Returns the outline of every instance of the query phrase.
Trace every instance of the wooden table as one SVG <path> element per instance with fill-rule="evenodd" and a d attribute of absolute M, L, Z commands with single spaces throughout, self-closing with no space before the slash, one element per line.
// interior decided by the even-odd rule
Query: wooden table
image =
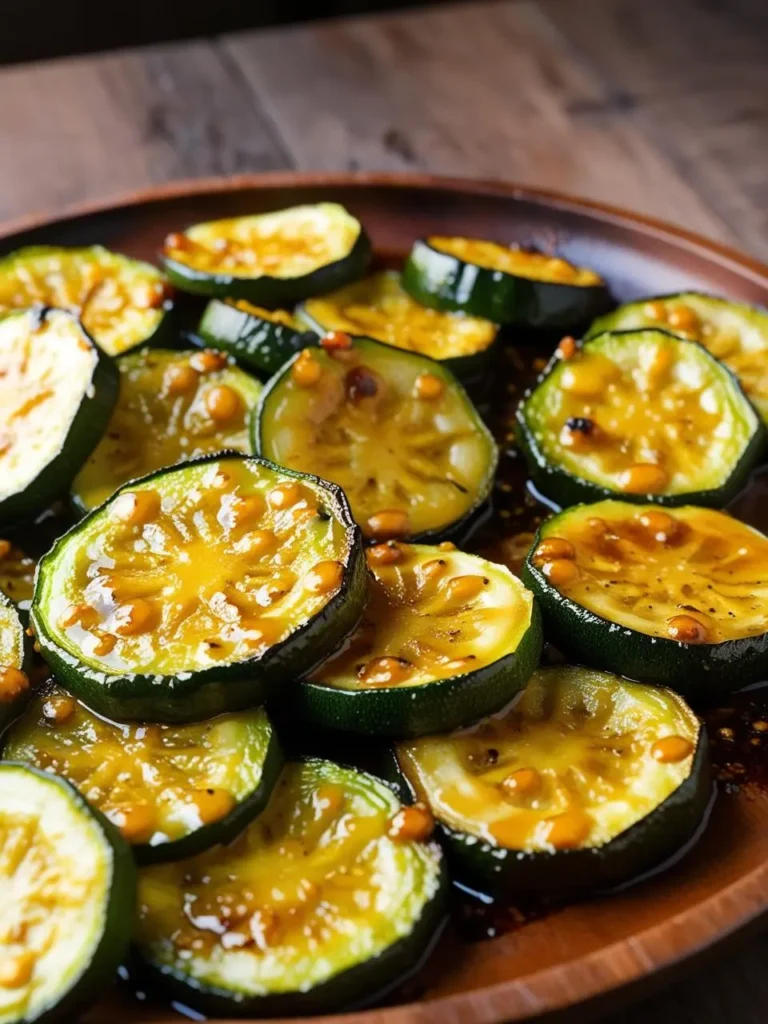
<path fill-rule="evenodd" d="M 501 0 L 226 36 L 214 39 L 0 70 L 0 220 L 62 210 L 67 205 L 178 178 L 286 168 L 339 169 L 405 169 L 508 179 L 612 202 L 667 219 L 768 258 L 768 5 L 762 0 Z M 752 938 L 742 949 L 720 956 L 677 987 L 609 1020 L 616 1024 L 765 1024 L 768 1001 L 768 940 Z"/>

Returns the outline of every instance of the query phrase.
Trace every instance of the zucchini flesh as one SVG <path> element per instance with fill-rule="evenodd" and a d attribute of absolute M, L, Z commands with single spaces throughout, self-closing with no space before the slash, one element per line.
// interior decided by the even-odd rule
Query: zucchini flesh
<path fill-rule="evenodd" d="M 368 601 L 362 622 L 338 654 L 322 665 L 301 688 L 297 701 L 304 713 L 316 723 L 330 728 L 397 736 L 416 735 L 463 726 L 505 706 L 525 684 L 536 664 L 542 643 L 533 596 L 505 567 L 459 551 L 391 542 L 367 549 L 370 577 Z"/>
<path fill-rule="evenodd" d="M 308 300 L 297 309 L 297 318 L 321 335 L 331 331 L 342 331 L 353 335 L 369 337 L 408 351 L 413 351 L 437 360 L 447 362 L 458 376 L 462 376 L 463 361 L 488 351 L 496 339 L 498 327 L 491 322 L 459 313 L 442 313 L 424 306 L 412 299 L 402 287 L 399 273 L 384 271 L 347 286 L 331 294 Z"/>
<path fill-rule="evenodd" d="M 11 722 L 24 710 L 31 696 L 30 680 L 26 672 L 24 628 L 15 605 L 5 594 L 0 594 L 0 737 Z"/>
<path fill-rule="evenodd" d="M 0 312 L 40 304 L 67 310 L 77 316 L 100 347 L 111 356 L 116 356 L 137 345 L 155 340 L 171 306 L 169 286 L 163 274 L 155 266 L 110 251 L 100 246 L 74 248 L 35 246 L 19 250 L 0 260 Z"/>
<path fill-rule="evenodd" d="M 662 296 L 627 304 L 595 321 L 587 332 L 587 338 L 608 330 L 632 330 L 648 327 L 658 327 L 702 344 L 717 358 L 724 362 L 738 378 L 745 392 L 764 420 L 768 422 L 768 376 L 765 369 L 768 346 L 768 312 L 762 309 L 696 292 L 686 292 L 673 295 Z"/>
<path fill-rule="evenodd" d="M 5 414 L 0 440 L 0 517 L 5 522 L 18 521 L 39 513 L 67 487 L 99 439 L 115 402 L 117 387 L 117 373 L 110 361 L 102 355 L 71 313 L 41 308 L 0 315 L 0 402 Z"/>
<path fill-rule="evenodd" d="M 119 724 L 100 718 L 54 684 L 37 693 L 20 720 L 11 728 L 2 753 L 6 759 L 27 763 L 67 779 L 120 830 L 141 863 L 180 859 L 232 838 L 265 806 L 281 765 L 276 736 L 266 713 L 260 708 L 185 726 Z"/>
<path fill-rule="evenodd" d="M 105 434 L 74 481 L 71 493 L 76 506 L 85 512 L 101 504 L 126 482 L 162 468 L 225 449 L 250 453 L 248 418 L 262 390 L 259 382 L 229 362 L 225 356 L 213 351 L 185 352 L 156 349 L 143 349 L 119 359 L 120 387 L 118 399 Z"/>
<path fill-rule="evenodd" d="M 271 376 L 293 355 L 314 341 L 314 337 L 301 329 L 293 315 L 285 310 L 266 310 L 244 300 L 237 301 L 213 299 L 207 305 L 197 330 L 197 335 L 205 345 L 229 353 L 243 365 L 256 373 Z"/>
<path fill-rule="evenodd" d="M 699 821 L 709 790 L 699 749 L 704 731 L 695 715 L 677 694 L 589 669 L 563 666 L 536 671 L 522 696 L 509 711 L 458 734 L 422 738 L 397 746 L 397 762 L 417 797 L 428 804 L 437 820 L 444 826 L 465 870 L 500 888 L 535 887 L 565 888 L 583 882 L 592 886 L 621 880 L 684 842 Z M 683 786 L 683 808 L 676 799 L 674 815 L 655 816 Z"/>
<path fill-rule="evenodd" d="M 0 763 L 0 932 L 3 953 L 0 963 L 0 1023 L 21 1024 L 34 1021 L 71 1021 L 110 984 L 128 946 L 130 923 L 136 911 L 136 876 L 130 853 L 113 826 L 90 810 L 80 795 L 62 780 L 19 764 Z"/>
<path fill-rule="evenodd" d="M 173 282 L 185 290 L 207 295 L 247 300 L 266 307 L 284 306 L 346 283 L 362 275 L 370 256 L 370 244 L 359 221 L 341 206 L 332 202 L 294 207 L 262 214 L 201 223 L 167 237 L 163 250 L 166 271 Z"/>
<path fill-rule="evenodd" d="M 570 509 L 544 523 L 527 561 L 524 578 L 540 597 L 552 641 L 575 657 L 589 656 L 591 663 L 616 670 L 620 664 L 632 676 L 666 684 L 697 700 L 718 689 L 734 688 L 761 679 L 768 668 L 768 537 L 723 512 L 692 506 L 663 510 L 613 501 L 604 502 Z"/>
<path fill-rule="evenodd" d="M 600 285 L 604 282 L 598 273 L 588 268 L 577 266 L 560 257 L 520 247 L 508 247 L 492 241 L 455 237 L 433 236 L 428 239 L 428 243 L 433 249 L 452 256 L 464 262 L 494 271 L 538 281 L 584 287 Z"/>
<path fill-rule="evenodd" d="M 402 806 L 387 786 L 369 776 L 325 761 L 312 760 L 285 766 L 267 810 L 229 848 L 218 848 L 184 864 L 146 868 L 140 876 L 140 913 L 137 931 L 138 950 L 184 1003 L 207 1013 L 226 1015 L 320 1012 L 374 999 L 384 989 L 416 968 L 432 938 L 441 914 L 442 870 L 438 847 L 394 833 Z"/>
<path fill-rule="evenodd" d="M 261 454 L 293 469 L 314 472 L 341 485 L 349 498 L 354 517 L 368 537 L 396 536 L 432 540 L 460 532 L 488 500 L 497 461 L 496 444 L 462 387 L 444 365 L 372 340 L 330 334 L 321 348 L 306 350 L 293 360 L 265 387 L 254 424 L 254 443 Z"/>
<path fill-rule="evenodd" d="M 40 563 L 31 617 L 44 655 L 66 687 L 107 718 L 190 722 L 263 702 L 265 689 L 311 668 L 331 651 L 359 618 L 364 594 L 364 566 L 359 533 L 352 523 L 344 497 L 334 486 L 256 459 L 233 455 L 207 457 L 130 483 L 58 541 Z"/>
<path fill-rule="evenodd" d="M 761 451 L 764 435 L 762 424 L 732 374 L 699 345 L 655 329 L 603 334 L 584 343 L 570 358 L 555 357 L 539 384 L 518 409 L 519 435 L 535 480 L 546 495 L 562 506 L 617 494 L 630 501 L 653 501 L 668 505 L 691 501 L 721 507 L 740 489 Z"/>

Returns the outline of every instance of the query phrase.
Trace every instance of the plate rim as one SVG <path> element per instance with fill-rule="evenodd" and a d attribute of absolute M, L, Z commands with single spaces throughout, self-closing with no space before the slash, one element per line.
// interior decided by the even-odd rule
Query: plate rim
<path fill-rule="evenodd" d="M 690 908 L 646 929 L 574 959 L 517 978 L 436 998 L 322 1017 L 284 1018 L 270 1024 L 295 1024 L 299 1021 L 323 1021 L 327 1024 L 443 1024 L 448 1020 L 462 1024 L 493 1024 L 547 1017 L 580 1008 L 598 999 L 627 995 L 643 981 L 664 984 L 673 968 L 691 967 L 699 958 L 768 918 L 768 861 Z M 648 236 L 671 242 L 744 276 L 768 291 L 768 264 L 733 247 L 660 219 L 610 204 L 565 193 L 493 179 L 406 172 L 354 171 L 305 172 L 288 170 L 175 180 L 67 205 L 57 211 L 44 211 L 0 222 L 0 242 L 21 233 L 93 215 L 164 201 L 246 190 L 313 188 L 356 188 L 419 189 L 484 196 L 535 203 L 551 209 L 585 214 L 595 221 L 631 228 Z M 235 1024 L 239 1022 L 220 1019 L 210 1024 Z"/>

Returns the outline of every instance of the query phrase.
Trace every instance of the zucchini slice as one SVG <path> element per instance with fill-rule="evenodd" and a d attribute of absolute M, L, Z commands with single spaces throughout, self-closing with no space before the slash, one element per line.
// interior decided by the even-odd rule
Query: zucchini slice
<path fill-rule="evenodd" d="M 318 203 L 261 214 L 200 223 L 166 237 L 163 252 L 166 272 L 173 283 L 185 291 L 212 297 L 242 299 L 267 308 L 285 307 L 343 285 L 363 275 L 371 256 L 370 241 L 359 221 L 340 205 L 333 203 Z"/>
<path fill-rule="evenodd" d="M 88 511 L 103 503 L 123 484 L 157 470 L 222 450 L 233 450 L 249 454 L 251 450 L 248 427 L 249 414 L 261 394 L 261 383 L 234 365 L 218 352 L 143 349 L 119 359 L 120 383 L 119 397 L 105 434 L 76 478 L 72 487 L 73 502 L 80 511 Z"/>
<path fill-rule="evenodd" d="M 491 351 L 498 334 L 497 324 L 461 313 L 440 312 L 416 302 L 402 287 L 400 273 L 384 271 L 347 286 L 331 294 L 308 300 L 297 309 L 296 317 L 321 336 L 329 332 L 340 331 L 353 335 L 369 337 L 399 348 L 428 356 L 445 364 L 461 380 L 466 383 L 482 378 L 489 368 Z"/>
<path fill-rule="evenodd" d="M 291 313 L 284 310 L 265 310 L 243 300 L 236 301 L 213 299 L 207 305 L 197 330 L 197 335 L 206 346 L 228 353 L 244 366 L 260 375 L 271 376 L 294 354 L 317 341 L 311 332 L 302 330 Z"/>
<path fill-rule="evenodd" d="M 365 599 L 366 573 L 360 535 L 342 492 L 332 484 L 253 458 L 225 453 L 164 470 L 127 485 L 58 540 L 40 562 L 31 618 L 43 655 L 64 686 L 100 714 L 112 719 L 186 723 L 262 704 L 269 692 L 308 672 L 333 651 L 359 620 Z"/>
<path fill-rule="evenodd" d="M 41 304 L 66 310 L 79 318 L 90 335 L 107 354 L 116 356 L 138 345 L 158 341 L 165 332 L 172 303 L 169 285 L 162 272 L 151 264 L 112 252 L 100 246 L 77 248 L 35 246 L 19 250 L 0 260 L 0 312 Z"/>
<path fill-rule="evenodd" d="M 699 504 L 722 508 L 743 487 L 764 446 L 765 429 L 734 376 L 700 345 L 660 330 L 604 333 L 575 348 L 572 355 L 561 346 L 538 384 L 519 406 L 517 414 L 518 436 L 533 478 L 541 492 L 561 507 L 613 496 L 640 503 L 651 501 L 663 505 Z"/>
<path fill-rule="evenodd" d="M 738 378 L 744 390 L 764 420 L 768 423 L 768 311 L 748 305 L 696 292 L 685 292 L 646 299 L 624 305 L 596 320 L 589 329 L 587 338 L 606 331 L 633 330 L 648 327 L 657 327 L 701 343 L 717 358 L 724 362 Z"/>
<path fill-rule="evenodd" d="M 362 622 L 340 652 L 325 663 L 301 687 L 291 704 L 317 725 L 354 732 L 404 737 L 459 728 L 501 709 L 525 686 L 539 659 L 542 643 L 539 615 L 532 595 L 505 567 L 459 551 L 390 542 L 367 548 L 367 558 L 371 574 L 368 602 Z"/>
<path fill-rule="evenodd" d="M 523 570 L 523 579 L 540 599 L 548 639 L 570 656 L 601 668 L 672 687 L 695 704 L 764 678 L 768 670 L 768 537 L 723 512 L 692 506 L 666 510 L 610 501 L 572 508 L 546 521 L 541 527 Z"/>
<path fill-rule="evenodd" d="M 96 347 L 77 319 L 65 311 L 40 308 L 0 315 L 0 405 L 5 413 L 0 438 L 0 521 L 7 524 L 33 518 L 66 489 L 101 437 L 115 403 L 118 387 L 117 372 L 111 361 Z"/>
<path fill-rule="evenodd" d="M 31 696 L 31 686 L 29 677 L 26 671 L 26 649 L 24 628 L 17 608 L 5 594 L 0 594 L 0 737 L 8 726 L 12 722 L 22 713 Z M 0 994 L 0 1008 L 2 1005 L 2 998 Z M 0 1022 L 3 1017 L 0 1011 Z"/>
<path fill-rule="evenodd" d="M 7 759 L 27 763 L 66 778 L 121 831 L 140 864 L 180 859 L 196 854 L 217 843 L 228 843 L 265 807 L 283 762 L 276 733 L 263 709 L 253 709 L 186 726 L 113 723 L 95 715 L 56 685 L 50 684 L 37 693 L 21 719 L 10 729 L 2 755 Z"/>
<path fill-rule="evenodd" d="M 136 908 L 136 874 L 130 851 L 115 828 L 99 814 L 64 780 L 22 765 L 0 762 L 0 929 L 0 1023 L 5 1024 L 71 1022 L 110 984 L 127 948 Z"/>
<path fill-rule="evenodd" d="M 183 864 L 146 868 L 140 876 L 140 912 L 137 933 L 138 950 L 173 996 L 194 1009 L 221 1017 L 313 1014 L 371 1002 L 415 971 L 431 948 L 443 918 L 444 879 L 439 847 L 420 840 L 432 829 L 428 816 L 402 807 L 388 786 L 366 774 L 319 759 L 286 765 L 266 811 L 229 847 L 215 849 Z"/>
<path fill-rule="evenodd" d="M 494 895 L 512 891 L 598 889 L 624 881 L 658 864 L 692 837 L 703 816 L 711 793 L 704 728 L 678 694 L 584 668 L 562 666 L 537 671 L 513 709 L 460 734 L 424 738 L 397 746 L 397 762 L 415 795 L 427 803 L 442 827 L 450 860 L 459 880 Z"/>
<path fill-rule="evenodd" d="M 498 456 L 496 445 L 463 388 L 446 368 L 435 361 L 373 341 L 339 333 L 328 335 L 317 349 L 304 349 L 266 385 L 254 421 L 254 447 L 264 456 L 296 470 L 313 472 L 342 486 L 365 536 L 381 539 L 409 537 L 427 541 L 462 534 L 487 507 Z"/>
<path fill-rule="evenodd" d="M 455 237 L 432 236 L 415 242 L 403 270 L 402 282 L 406 291 L 421 304 L 443 311 L 458 311 L 499 324 L 543 328 L 571 328 L 589 321 L 606 308 L 610 300 L 605 282 L 595 271 L 569 263 L 563 258 L 520 247 L 506 246 L 492 241 Z"/>
<path fill-rule="evenodd" d="M 22 616 L 28 615 L 34 588 L 34 579 L 36 568 L 36 561 L 14 545 L 8 540 L 0 539 L 0 591 L 14 603 Z"/>

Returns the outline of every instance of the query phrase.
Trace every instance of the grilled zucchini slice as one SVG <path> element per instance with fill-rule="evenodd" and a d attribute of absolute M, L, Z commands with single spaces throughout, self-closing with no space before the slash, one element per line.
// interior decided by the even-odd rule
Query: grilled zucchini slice
<path fill-rule="evenodd" d="M 248 427 L 250 411 L 257 403 L 261 390 L 259 382 L 234 365 L 220 353 L 212 351 L 178 351 L 155 349 L 143 349 L 119 359 L 120 383 L 119 396 L 105 434 L 71 486 L 73 502 L 80 511 L 88 511 L 100 505 L 125 483 L 159 469 L 215 452 L 234 450 L 248 454 L 251 450 Z"/>
<path fill-rule="evenodd" d="M 700 345 L 659 330 L 648 330 L 599 334 L 579 347 L 560 347 L 537 386 L 517 409 L 518 436 L 534 481 L 543 494 L 561 507 L 612 496 L 642 503 L 650 501 L 663 505 L 699 504 L 722 508 L 741 489 L 763 449 L 766 430 L 733 375 Z"/>
<path fill-rule="evenodd" d="M 324 296 L 308 300 L 297 308 L 296 318 L 321 336 L 329 332 L 340 331 L 356 336 L 369 337 L 405 350 L 425 355 L 443 363 L 465 384 L 473 384 L 483 378 L 489 370 L 491 352 L 498 333 L 497 324 L 461 313 L 440 312 L 416 302 L 402 287 L 400 274 L 393 271 L 383 271 Z"/>
<path fill-rule="evenodd" d="M 292 313 L 280 309 L 272 310 L 263 309 L 243 300 L 238 301 L 213 299 L 207 305 L 197 330 L 197 335 L 206 346 L 228 353 L 241 364 L 259 375 L 272 376 L 293 355 L 315 342 L 315 334 L 301 329 Z"/>
<path fill-rule="evenodd" d="M 24 627 L 17 608 L 5 594 L 0 594 L 0 737 L 11 722 L 15 720 L 23 711 L 31 696 L 30 681 L 26 671 L 27 664 Z"/>
<path fill-rule="evenodd" d="M 229 847 L 215 849 L 183 864 L 146 868 L 141 874 L 137 949 L 172 995 L 196 1010 L 222 1017 L 314 1014 L 370 1002 L 416 970 L 431 947 L 443 916 L 444 886 L 440 852 L 436 846 L 419 840 L 408 813 L 385 784 L 367 775 L 323 760 L 287 764 L 266 811 Z"/>
<path fill-rule="evenodd" d="M 113 825 L 89 807 L 79 793 L 63 780 L 23 765 L 4 762 L 0 764 L 0 918 L 0 1021 L 4 1024 L 49 1024 L 72 1021 L 110 984 L 129 944 L 130 924 L 136 914 L 136 875 L 130 851 Z"/>
<path fill-rule="evenodd" d="M 576 660 L 587 660 L 596 667 L 669 686 L 696 704 L 764 678 L 768 669 L 768 537 L 723 512 L 691 506 L 667 510 L 609 501 L 572 508 L 544 522 L 524 567 L 523 579 L 540 598 L 548 639 Z"/>
<path fill-rule="evenodd" d="M 362 622 L 340 652 L 320 667 L 290 702 L 317 726 L 403 738 L 465 726 L 502 708 L 523 688 L 538 662 L 542 643 L 539 615 L 531 593 L 505 567 L 459 551 L 390 542 L 368 548 L 367 557 L 371 575 L 368 601 Z"/>
<path fill-rule="evenodd" d="M 254 419 L 254 446 L 263 456 L 297 470 L 314 472 L 343 486 L 355 518 L 367 536 L 380 539 L 408 538 L 426 541 L 464 534 L 487 506 L 497 461 L 497 446 L 463 388 L 446 368 L 435 361 L 373 341 L 338 333 L 327 336 L 317 349 L 304 349 L 267 384 Z"/>
<path fill-rule="evenodd" d="M 587 323 L 611 302 L 605 283 L 596 271 L 577 266 L 558 256 L 552 256 L 533 250 L 485 240 L 457 237 L 432 236 L 415 242 L 403 271 L 403 286 L 412 297 L 424 305 L 443 311 L 457 311 L 499 324 L 543 328 L 570 328 Z"/>
<path fill-rule="evenodd" d="M 114 723 L 97 716 L 52 682 L 37 693 L 23 716 L 7 734 L 3 754 L 6 759 L 27 763 L 66 778 L 121 831 L 139 863 L 177 860 L 197 854 L 215 844 L 229 842 L 265 807 L 283 762 L 277 737 L 265 711 L 260 708 L 223 716 L 198 724 L 179 726 Z"/>
<path fill-rule="evenodd" d="M 724 362 L 738 378 L 745 392 L 764 420 L 768 422 L 768 311 L 759 308 L 696 292 L 684 292 L 646 299 L 624 305 L 596 320 L 588 330 L 587 338 L 608 331 L 634 330 L 647 327 L 658 327 L 702 344 L 717 358 Z"/>
<path fill-rule="evenodd" d="M 112 363 L 94 344 L 77 319 L 67 312 L 41 308 L 0 315 L 0 404 L 5 412 L 0 438 L 0 522 L 11 523 L 33 518 L 69 487 L 71 481 L 94 448 L 105 429 L 117 396 L 117 372 Z"/>
<path fill-rule="evenodd" d="M 166 237 L 163 252 L 166 272 L 173 283 L 185 291 L 212 297 L 242 299 L 267 308 L 285 308 L 309 297 L 341 286 L 363 275 L 371 256 L 370 242 L 360 222 L 342 206 L 334 203 L 318 203 L 255 215 L 201 223 Z"/>
<path fill-rule="evenodd" d="M 66 310 L 79 318 L 90 335 L 107 355 L 116 356 L 138 345 L 158 342 L 166 332 L 172 306 L 170 286 L 160 270 L 148 263 L 112 252 L 100 246 L 77 248 L 36 246 L 21 249 L 0 260 L 0 312 L 41 304 Z"/>
<path fill-rule="evenodd" d="M 560 891 L 603 888 L 625 881 L 661 862 L 691 838 L 703 816 L 711 793 L 704 728 L 678 694 L 586 668 L 561 666 L 537 671 L 515 707 L 460 734 L 423 738 L 397 746 L 397 764 L 417 797 L 427 803 L 440 823 L 455 877 L 492 896 L 517 891 Z"/>
<path fill-rule="evenodd" d="M 116 495 L 70 530 L 40 561 L 31 617 L 41 650 L 59 681 L 98 713 L 114 719 L 165 722 L 195 721 L 262 703 L 271 689 L 290 684 L 330 654 L 359 620 L 365 597 L 365 565 L 360 536 L 341 491 L 332 484 L 253 458 L 229 454 L 206 457 L 125 485 Z"/>

